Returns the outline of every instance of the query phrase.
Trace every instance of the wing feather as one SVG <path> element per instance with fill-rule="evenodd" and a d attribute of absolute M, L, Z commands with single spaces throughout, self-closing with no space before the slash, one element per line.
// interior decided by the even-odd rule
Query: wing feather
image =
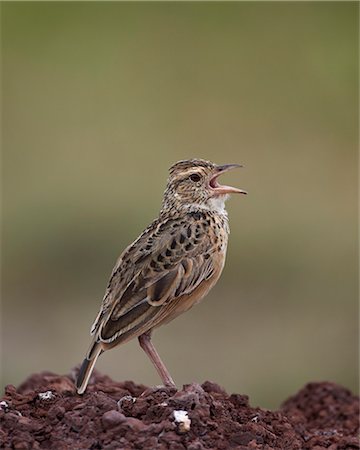
<path fill-rule="evenodd" d="M 126 250 L 131 254 L 124 253 L 119 259 L 111 277 L 109 285 L 103 301 L 102 309 L 93 326 L 93 333 L 97 334 L 99 340 L 105 343 L 109 343 L 115 340 L 120 341 L 139 335 L 152 328 L 163 319 L 167 309 L 172 308 L 168 303 L 176 303 L 181 296 L 190 294 L 212 275 L 214 271 L 214 261 L 213 254 L 207 254 L 207 259 L 203 256 L 209 248 L 209 233 L 205 232 L 197 234 L 196 238 L 189 240 L 189 236 L 199 229 L 199 223 L 186 221 L 180 226 L 173 227 L 173 222 L 169 221 L 157 226 L 162 229 L 160 233 L 153 229 L 147 237 L 146 232 L 131 246 Z"/>

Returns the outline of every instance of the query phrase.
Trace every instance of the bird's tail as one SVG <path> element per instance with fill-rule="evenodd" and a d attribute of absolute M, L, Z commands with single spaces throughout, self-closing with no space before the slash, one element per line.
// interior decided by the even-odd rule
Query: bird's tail
<path fill-rule="evenodd" d="M 81 366 L 77 377 L 76 384 L 77 391 L 80 395 L 84 393 L 93 370 L 98 357 L 102 353 L 102 349 L 100 343 L 94 340 L 91 345 L 89 350 Z"/>

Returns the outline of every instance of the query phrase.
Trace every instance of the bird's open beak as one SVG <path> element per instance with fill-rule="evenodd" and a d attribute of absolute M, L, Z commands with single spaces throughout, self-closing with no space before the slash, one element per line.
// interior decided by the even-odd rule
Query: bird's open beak
<path fill-rule="evenodd" d="M 236 164 L 228 164 L 224 165 L 216 166 L 216 172 L 210 180 L 209 184 L 211 189 L 214 191 L 214 195 L 221 195 L 233 193 L 247 194 L 247 191 L 230 186 L 222 185 L 218 184 L 217 178 L 222 174 L 232 169 L 242 167 L 242 165 Z"/>

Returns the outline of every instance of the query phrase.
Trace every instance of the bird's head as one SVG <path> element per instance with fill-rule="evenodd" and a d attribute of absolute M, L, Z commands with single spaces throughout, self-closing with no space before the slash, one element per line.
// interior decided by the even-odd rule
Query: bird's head
<path fill-rule="evenodd" d="M 169 209 L 181 209 L 185 207 L 197 207 L 212 210 L 223 210 L 225 201 L 231 193 L 235 193 L 246 194 L 246 191 L 233 187 L 219 184 L 218 177 L 226 171 L 242 166 L 234 164 L 217 165 L 209 161 L 197 159 L 179 161 L 170 167 L 169 171 L 170 173 L 164 195 L 163 206 L 162 210 Z"/>

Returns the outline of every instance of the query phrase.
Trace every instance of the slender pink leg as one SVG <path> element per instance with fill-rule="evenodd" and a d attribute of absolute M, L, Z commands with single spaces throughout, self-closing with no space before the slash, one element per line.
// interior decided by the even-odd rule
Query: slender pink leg
<path fill-rule="evenodd" d="M 177 388 L 169 372 L 162 361 L 151 340 L 151 334 L 152 333 L 148 332 L 143 334 L 138 337 L 139 343 L 141 347 L 145 352 L 155 367 L 161 378 L 165 386 Z"/>

